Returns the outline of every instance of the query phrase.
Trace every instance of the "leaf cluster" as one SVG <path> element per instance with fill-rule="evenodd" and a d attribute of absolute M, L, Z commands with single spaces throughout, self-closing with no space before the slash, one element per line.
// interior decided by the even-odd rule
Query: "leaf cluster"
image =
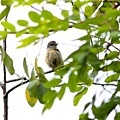
<path fill-rule="evenodd" d="M 120 64 L 120 60 L 119 55 L 120 51 L 118 47 L 117 47 L 120 43 L 120 13 L 119 6 L 115 8 L 115 3 L 119 3 L 119 1 L 114 2 L 112 1 L 88 0 L 84 1 L 78 0 L 73 1 L 69 0 L 65 0 L 63 4 L 71 4 L 71 12 L 65 9 L 61 9 L 61 15 L 63 16 L 63 20 L 54 15 L 49 11 L 43 8 L 41 11 L 29 11 L 28 16 L 30 20 L 25 20 L 21 19 L 17 21 L 17 25 L 21 26 L 21 30 L 17 30 L 17 26 L 3 19 L 9 14 L 10 10 L 10 5 L 14 4 L 14 0 L 2 0 L 1 5 L 7 6 L 0 14 L 1 26 L 5 29 L 0 31 L 0 40 L 4 40 L 8 34 L 15 34 L 17 38 L 24 34 L 28 34 L 28 37 L 24 38 L 20 41 L 22 43 L 17 47 L 20 48 L 30 45 L 31 43 L 35 43 L 39 42 L 40 35 L 44 38 L 55 32 L 68 30 L 70 28 L 74 28 L 87 31 L 85 35 L 76 40 L 84 42 L 78 49 L 69 55 L 65 61 L 71 61 L 62 68 L 54 70 L 56 76 L 59 76 L 59 78 L 54 77 L 52 80 L 47 80 L 42 68 L 37 66 L 37 59 L 35 59 L 35 66 L 31 72 L 30 76 L 29 72 L 26 59 L 24 57 L 23 63 L 23 67 L 27 77 L 29 80 L 29 84 L 26 89 L 26 98 L 28 103 L 32 107 L 36 104 L 37 100 L 42 104 L 44 104 L 43 112 L 47 109 L 51 108 L 56 98 L 60 100 L 62 99 L 67 88 L 69 88 L 70 92 L 75 93 L 73 100 L 73 105 L 77 106 L 81 98 L 89 91 L 89 87 L 96 85 L 101 85 L 103 89 L 102 92 L 108 91 L 105 87 L 114 84 L 114 90 L 111 91 L 111 88 L 110 86 L 108 90 L 112 92 L 110 97 L 109 95 L 106 102 L 106 97 L 101 103 L 99 107 L 95 103 L 97 100 L 97 96 L 96 92 L 92 97 L 92 100 L 84 106 L 84 109 L 79 118 L 81 120 L 88 120 L 92 119 L 90 116 L 91 112 L 95 119 L 101 120 L 105 120 L 115 109 L 116 113 L 114 119 L 118 120 L 120 116 L 120 112 L 116 110 L 117 105 L 119 107 L 120 102 L 120 98 L 117 94 L 119 93 L 120 89 L 119 80 Z M 3 49 L 4 48 L 0 47 L 1 53 L 1 59 L 7 68 L 10 74 L 14 74 L 15 72 L 12 59 L 10 57 Z M 45 0 L 47 1 L 39 0 L 27 0 L 29 1 L 21 0 L 17 0 L 17 6 L 22 5 L 31 5 L 35 3 L 41 4 L 43 2 L 57 6 L 57 0 Z M 69 74 L 67 83 L 63 83 L 62 78 L 67 74 Z M 106 73 L 109 75 L 105 78 L 99 77 Z M 103 81 L 103 85 L 102 83 L 97 84 L 98 81 Z M 56 90 L 57 87 L 60 90 Z M 31 22 L 33 23 L 31 26 Z"/>

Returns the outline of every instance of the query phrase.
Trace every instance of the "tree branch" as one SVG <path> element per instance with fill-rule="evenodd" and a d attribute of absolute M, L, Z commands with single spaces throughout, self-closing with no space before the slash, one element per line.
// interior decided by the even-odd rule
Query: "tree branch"
<path fill-rule="evenodd" d="M 18 84 L 13 87 L 7 91 L 4 95 L 4 97 L 9 96 L 7 95 L 15 89 L 21 86 L 22 85 L 23 85 L 29 82 L 29 80 L 27 78 L 23 77 L 20 78 L 11 80 L 6 81 L 8 82 L 6 83 L 15 82 L 21 80 L 25 80 L 25 81 Z M 54 72 L 54 70 L 51 70 L 44 73 L 45 74 L 46 74 Z M 38 77 L 37 75 L 36 77 Z"/>
<path fill-rule="evenodd" d="M 118 86 L 115 84 L 108 84 L 104 83 L 106 84 L 98 83 L 94 83 L 96 82 L 92 83 L 95 85 L 108 86 Z"/>
<path fill-rule="evenodd" d="M 18 81 L 23 80 L 28 80 L 24 77 L 19 77 L 21 78 L 18 78 L 6 81 L 6 83 L 9 83 Z"/>
<path fill-rule="evenodd" d="M 8 120 L 8 95 L 5 96 L 7 97 L 3 97 L 4 107 L 4 120 Z M 3 95 L 7 94 L 6 93 L 6 80 L 7 82 L 6 78 L 7 74 L 6 76 L 6 67 L 4 63 L 3 64 L 3 70 L 4 78 L 3 91 Z M 5 39 L 3 41 L 3 48 L 5 52 L 7 47 L 6 43 L 7 45 L 6 41 L 8 33 L 5 37 Z M 10 11 L 9 9 L 9 11 L 5 18 L 5 21 L 7 21 L 8 15 Z M 5 31 L 7 32 L 7 30 L 5 27 L 4 30 Z"/>
<path fill-rule="evenodd" d="M 29 82 L 29 80 L 27 80 L 25 81 L 20 83 L 8 90 L 4 95 L 4 97 L 8 96 L 9 93 L 20 86 Z"/>
<path fill-rule="evenodd" d="M 20 86 L 29 82 L 29 80 L 25 77 L 21 77 L 21 78 L 10 80 L 7 81 L 7 83 L 13 82 L 21 80 L 27 80 L 16 85 L 7 91 L 4 95 L 4 97 L 8 96 L 9 93 Z M 45 74 L 51 73 L 58 69 L 62 68 L 66 65 L 63 65 L 59 67 L 54 70 L 51 70 L 44 73 Z M 37 75 L 36 78 L 38 77 Z"/>
<path fill-rule="evenodd" d="M 107 50 L 111 45 L 113 47 L 120 52 L 120 48 L 119 50 L 116 46 L 112 45 L 114 44 L 106 41 L 105 41 L 108 45 L 107 46 Z"/>
<path fill-rule="evenodd" d="M 14 79 L 10 80 L 7 80 L 6 83 L 16 82 L 21 80 L 25 80 L 26 82 L 27 78 L 25 77 L 21 77 L 19 78 Z M 54 70 L 51 70 L 44 73 L 45 74 L 46 74 L 54 72 Z M 37 75 L 36 78 L 38 77 Z M 1 86 L 1 85 L 0 84 L 0 86 Z"/>
<path fill-rule="evenodd" d="M 31 9 L 32 8 L 38 11 L 39 12 L 41 12 L 41 10 L 40 10 L 35 7 L 31 5 Z"/>

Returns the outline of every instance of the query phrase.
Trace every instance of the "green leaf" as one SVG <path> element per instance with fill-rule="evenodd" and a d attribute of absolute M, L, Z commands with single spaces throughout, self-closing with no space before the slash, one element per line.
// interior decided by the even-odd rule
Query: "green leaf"
<path fill-rule="evenodd" d="M 24 0 L 17 0 L 16 4 L 14 6 L 16 7 L 21 5 L 25 5 L 23 6 L 28 5 L 33 5 L 34 3 L 39 4 L 43 2 L 43 0 L 26 0 L 28 1 Z"/>
<path fill-rule="evenodd" d="M 29 29 L 29 33 L 32 34 L 43 34 L 44 36 L 45 37 L 49 35 L 49 32 L 47 24 L 42 24 L 44 25 L 39 25 L 34 27 L 30 27 Z"/>
<path fill-rule="evenodd" d="M 117 81 L 119 77 L 119 76 L 118 72 L 117 74 L 115 74 L 108 76 L 105 80 L 105 82 L 109 83 L 110 82 Z"/>
<path fill-rule="evenodd" d="M 36 79 L 34 68 L 33 68 L 31 72 L 30 82 L 31 81 L 32 81 Z"/>
<path fill-rule="evenodd" d="M 28 25 L 28 21 L 24 20 L 18 20 L 17 23 L 18 25 L 23 26 L 27 26 Z"/>
<path fill-rule="evenodd" d="M 120 32 L 118 31 L 111 31 L 110 35 L 112 43 L 120 44 L 118 43 L 120 43 L 119 38 Z"/>
<path fill-rule="evenodd" d="M 58 86 L 61 81 L 61 79 L 58 79 L 56 78 L 50 81 L 46 82 L 45 82 L 44 86 L 45 84 L 45 87 L 49 88 Z"/>
<path fill-rule="evenodd" d="M 68 10 L 62 10 L 62 15 L 65 17 L 63 18 L 68 18 L 69 16 Z"/>
<path fill-rule="evenodd" d="M 106 65 L 101 69 L 104 71 L 109 71 L 120 72 L 120 62 L 118 61 L 114 61 L 112 62 L 108 65 Z"/>
<path fill-rule="evenodd" d="M 26 58 L 24 58 L 23 61 L 23 67 L 26 74 L 29 79 L 29 77 L 28 66 L 27 65 Z"/>
<path fill-rule="evenodd" d="M 35 62 L 35 70 L 39 78 L 39 82 L 40 81 L 43 83 L 47 82 L 47 80 L 44 73 L 43 69 L 40 67 L 38 67 L 38 59 L 36 57 Z"/>
<path fill-rule="evenodd" d="M 57 1 L 58 0 L 47 0 L 47 3 L 50 3 L 55 5 Z"/>
<path fill-rule="evenodd" d="M 30 81 L 28 86 L 27 87 L 27 88 L 32 96 L 33 97 L 38 99 L 41 104 L 42 102 L 42 104 L 46 102 L 45 98 L 44 100 L 43 98 L 44 94 L 48 91 L 48 89 L 44 87 L 44 85 L 38 80 L 40 79 L 35 79 Z"/>
<path fill-rule="evenodd" d="M 68 18 L 74 21 L 80 20 L 80 16 L 79 18 L 78 14 L 73 14 Z"/>
<path fill-rule="evenodd" d="M 86 22 L 80 22 L 82 23 L 77 23 L 73 25 L 73 27 L 80 29 L 87 30 L 85 29 L 90 29 L 90 27 L 88 23 Z"/>
<path fill-rule="evenodd" d="M 1 20 L 6 16 L 7 16 L 10 10 L 10 7 L 8 5 L 0 14 L 0 20 Z"/>
<path fill-rule="evenodd" d="M 36 42 L 34 41 L 40 39 L 35 35 L 32 36 L 30 36 L 20 41 L 21 42 L 21 46 L 20 44 L 17 48 L 21 48 L 27 46 L 33 42 Z"/>
<path fill-rule="evenodd" d="M 119 24 L 118 20 L 114 19 L 116 20 L 112 19 L 114 20 L 110 20 L 109 25 L 111 30 L 115 30 L 115 31 L 119 32 Z M 116 40 L 113 36 L 112 40 L 113 38 L 113 42 L 114 40 L 117 44 L 117 38 Z M 119 38 L 119 37 L 118 36 L 118 38 Z"/>
<path fill-rule="evenodd" d="M 89 89 L 85 87 L 84 89 L 75 95 L 74 100 L 74 104 L 75 106 L 78 105 L 79 102 L 82 97 L 82 96 L 86 94 L 88 90 Z"/>
<path fill-rule="evenodd" d="M 67 30 L 69 26 L 69 24 L 68 20 L 63 20 L 59 22 L 59 24 L 58 28 L 61 30 Z"/>
<path fill-rule="evenodd" d="M 4 59 L 6 54 L 5 53 L 4 48 L 3 50 L 2 46 L 0 46 L 1 54 L 1 63 Z"/>
<path fill-rule="evenodd" d="M 88 113 L 84 114 L 82 114 L 79 116 L 79 120 L 90 120 L 88 117 Z"/>
<path fill-rule="evenodd" d="M 90 45 L 86 44 L 83 45 L 77 50 L 71 54 L 69 55 L 67 59 L 71 58 L 75 60 L 80 63 L 83 63 L 88 55 L 89 55 L 89 51 L 88 51 L 90 47 Z"/>
<path fill-rule="evenodd" d="M 60 101 L 62 99 L 65 92 L 67 86 L 65 85 L 67 84 L 63 84 L 59 92 L 58 91 L 58 95 L 57 95 Z"/>
<path fill-rule="evenodd" d="M 37 97 L 37 93 L 38 95 L 37 91 L 39 84 L 40 86 L 40 81 L 37 79 L 30 81 L 27 87 L 27 88 L 29 91 L 32 97 L 38 98 Z"/>
<path fill-rule="evenodd" d="M 74 3 L 74 7 L 76 7 L 76 9 L 79 8 L 84 5 L 90 2 L 90 1 L 91 0 L 87 1 L 86 0 L 81 2 L 80 0 L 76 0 Z M 92 0 L 92 1 L 93 1 L 94 0 Z"/>
<path fill-rule="evenodd" d="M 35 58 L 35 69 L 38 76 L 40 75 L 44 75 L 44 72 L 42 68 L 40 67 L 38 67 L 38 60 L 39 59 Z"/>
<path fill-rule="evenodd" d="M 42 111 L 43 114 L 46 110 L 51 108 L 54 102 L 54 98 L 55 99 L 54 97 L 52 100 L 46 103 Z"/>
<path fill-rule="evenodd" d="M 36 12 L 34 11 L 30 11 L 28 14 L 28 15 L 31 20 L 32 21 L 36 23 L 39 23 L 40 21 L 40 15 Z"/>
<path fill-rule="evenodd" d="M 35 92 L 35 96 L 36 96 L 36 92 L 35 91 L 34 91 L 32 92 L 32 91 L 35 87 L 35 90 L 37 89 L 37 85 L 41 84 L 40 83 L 39 80 L 35 79 L 35 80 L 30 81 L 27 87 L 28 91 L 29 89 L 34 95 L 34 92 Z"/>
<path fill-rule="evenodd" d="M 45 104 L 46 102 L 43 98 L 43 97 L 46 93 L 48 90 L 49 89 L 45 88 L 43 84 L 39 84 L 37 88 L 36 95 L 40 103 Z"/>
<path fill-rule="evenodd" d="M 82 82 L 88 86 L 89 86 L 94 82 L 89 78 L 88 74 L 89 68 L 88 70 L 89 66 L 85 65 L 87 64 L 85 63 L 81 65 L 83 66 L 79 69 L 78 70 L 78 75 L 77 75 L 79 82 Z"/>
<path fill-rule="evenodd" d="M 91 102 L 89 102 L 84 106 L 84 110 L 82 111 L 85 111 L 91 104 Z"/>
<path fill-rule="evenodd" d="M 5 5 L 8 6 L 12 4 L 13 4 L 14 0 L 1 0 L 1 5 Z"/>
<path fill-rule="evenodd" d="M 117 86 L 117 87 L 115 91 L 112 96 L 113 97 L 117 96 L 116 95 L 120 90 L 120 81 L 118 79 Z"/>
<path fill-rule="evenodd" d="M 86 58 L 88 58 L 88 62 L 97 70 L 99 70 L 100 65 L 102 61 L 100 61 L 96 55 L 97 54 L 89 53 L 89 56 Z"/>
<path fill-rule="evenodd" d="M 27 32 L 25 31 L 28 29 L 24 29 L 16 32 L 16 37 L 18 37 Z"/>
<path fill-rule="evenodd" d="M 4 39 L 3 40 L 6 38 L 7 34 L 7 32 L 5 31 L 0 31 L 0 40 Z"/>
<path fill-rule="evenodd" d="M 13 61 L 10 57 L 4 50 L 0 45 L 1 54 L 2 56 L 2 60 L 7 69 L 12 76 L 15 72 L 13 64 Z"/>
<path fill-rule="evenodd" d="M 26 99 L 28 103 L 31 107 L 34 107 L 37 101 L 37 98 L 32 96 L 29 90 L 27 88 L 25 92 L 26 98 Z"/>
<path fill-rule="evenodd" d="M 105 56 L 106 61 L 107 60 L 111 60 L 118 57 L 119 56 L 119 52 L 115 51 L 111 51 L 110 53 Z"/>
<path fill-rule="evenodd" d="M 6 52 L 5 57 L 3 60 L 4 63 L 8 70 L 11 75 L 13 75 L 15 72 L 13 65 L 13 61 L 9 56 Z"/>
<path fill-rule="evenodd" d="M 79 40 L 83 40 L 84 42 L 84 40 L 89 41 L 91 38 L 91 36 L 87 34 L 87 35 L 80 37 Z"/>
<path fill-rule="evenodd" d="M 70 76 L 69 74 L 69 78 L 68 85 L 71 92 L 75 92 L 76 91 L 77 81 L 77 76 L 78 75 L 74 74 L 74 72 L 71 72 Z"/>
<path fill-rule="evenodd" d="M 105 15 L 105 19 L 109 19 L 110 18 L 112 19 L 115 18 L 116 19 L 120 15 L 120 11 L 116 9 L 111 9 L 111 8 L 106 10 L 106 15 Z M 113 16 L 110 15 L 113 15 Z M 112 17 L 112 18 L 111 18 Z"/>
<path fill-rule="evenodd" d="M 120 118 L 120 112 L 116 113 L 114 120 L 119 120 Z"/>
<path fill-rule="evenodd" d="M 39 72 L 38 76 L 40 81 L 43 83 L 47 82 L 47 80 L 44 73 L 42 68 L 40 67 L 38 67 L 39 71 Z"/>
<path fill-rule="evenodd" d="M 88 18 L 89 17 L 94 13 L 93 7 L 92 6 L 89 6 L 85 7 L 85 14 Z"/>
<path fill-rule="evenodd" d="M 43 10 L 41 14 L 41 18 L 42 17 L 46 20 L 50 19 L 48 20 L 50 20 L 54 18 L 54 17 L 51 12 L 47 10 Z"/>
<path fill-rule="evenodd" d="M 118 97 L 114 97 L 116 98 L 111 98 L 109 102 L 105 103 L 106 102 L 102 102 L 102 104 L 98 107 L 97 108 L 94 104 L 92 107 L 93 114 L 95 115 L 96 119 L 101 120 L 106 120 L 107 116 L 114 110 L 116 106 L 120 104 L 120 98 Z"/>
<path fill-rule="evenodd" d="M 15 32 L 15 27 L 12 23 L 6 22 L 1 22 L 2 25 L 7 29 L 13 32 Z"/>
<path fill-rule="evenodd" d="M 43 100 L 47 102 L 46 103 L 44 107 L 42 112 L 44 113 L 45 111 L 46 110 L 51 108 L 57 95 L 56 91 L 54 90 L 49 90 L 49 92 L 48 90 L 44 96 L 43 95 Z"/>
<path fill-rule="evenodd" d="M 93 69 L 90 75 L 93 79 L 94 78 L 97 76 L 98 72 L 96 69 Z"/>
<path fill-rule="evenodd" d="M 63 76 L 69 71 L 70 67 L 67 65 L 65 66 L 63 67 L 65 68 L 60 69 L 55 71 L 55 75 L 58 75 L 62 77 Z"/>

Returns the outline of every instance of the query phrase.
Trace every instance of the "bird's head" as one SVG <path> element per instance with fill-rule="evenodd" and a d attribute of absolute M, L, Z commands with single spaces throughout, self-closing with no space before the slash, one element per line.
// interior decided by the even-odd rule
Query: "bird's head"
<path fill-rule="evenodd" d="M 54 41 L 50 41 L 47 46 L 47 49 L 50 49 L 48 48 L 52 49 L 56 49 L 58 44 L 59 43 L 57 43 Z"/>

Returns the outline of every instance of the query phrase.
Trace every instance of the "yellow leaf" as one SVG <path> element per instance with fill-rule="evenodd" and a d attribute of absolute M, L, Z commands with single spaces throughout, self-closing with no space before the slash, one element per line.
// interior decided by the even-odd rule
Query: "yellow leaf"
<path fill-rule="evenodd" d="M 36 98 L 31 95 L 29 90 L 27 88 L 25 92 L 26 98 L 26 99 L 28 103 L 31 107 L 34 107 L 35 103 L 36 105 L 37 99 L 38 98 Z"/>

